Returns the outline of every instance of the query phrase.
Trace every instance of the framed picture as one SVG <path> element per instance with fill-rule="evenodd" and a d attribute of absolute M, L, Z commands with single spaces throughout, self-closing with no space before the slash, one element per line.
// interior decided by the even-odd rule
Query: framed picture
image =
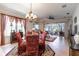
<path fill-rule="evenodd" d="M 74 23 L 77 23 L 77 17 L 74 18 Z"/>

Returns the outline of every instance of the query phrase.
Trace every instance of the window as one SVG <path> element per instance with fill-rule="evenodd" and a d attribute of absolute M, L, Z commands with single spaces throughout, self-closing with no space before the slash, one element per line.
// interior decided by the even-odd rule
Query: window
<path fill-rule="evenodd" d="M 14 17 L 13 20 L 14 21 L 10 22 L 12 19 L 8 16 L 6 16 L 5 28 L 4 35 L 6 36 L 10 36 L 11 32 L 11 31 L 15 30 L 16 32 L 16 25 Z"/>
<path fill-rule="evenodd" d="M 20 29 L 21 31 L 21 23 L 22 22 L 18 21 L 17 26 L 17 31 L 18 33 Z"/>
<path fill-rule="evenodd" d="M 34 28 L 38 30 L 39 30 L 39 24 L 34 24 Z"/>
<path fill-rule="evenodd" d="M 25 20 L 21 19 L 17 19 L 14 17 L 4 15 L 3 21 L 4 19 L 3 23 L 3 27 L 4 33 L 3 31 L 4 34 L 5 44 L 11 43 L 10 42 L 12 38 L 11 34 L 12 34 L 13 31 L 18 32 L 19 32 L 20 29 L 23 33 L 23 38 L 25 38 Z"/>
<path fill-rule="evenodd" d="M 55 33 L 61 31 L 65 32 L 64 31 L 64 23 L 59 23 L 55 24 L 45 24 L 45 29 L 44 27 L 45 31 L 48 31 L 50 33 Z"/>
<path fill-rule="evenodd" d="M 24 25 L 26 24 L 23 23 L 24 19 L 21 23 L 21 29 L 23 33 L 24 36 L 25 34 L 25 30 Z"/>
<path fill-rule="evenodd" d="M 12 30 L 15 30 L 16 32 L 16 23 L 14 18 L 14 21 L 12 23 Z"/>
<path fill-rule="evenodd" d="M 7 16 L 6 17 L 5 28 L 4 35 L 6 36 L 10 36 L 11 32 L 11 25 L 10 27 L 11 24 L 9 20 L 11 19 Z"/>

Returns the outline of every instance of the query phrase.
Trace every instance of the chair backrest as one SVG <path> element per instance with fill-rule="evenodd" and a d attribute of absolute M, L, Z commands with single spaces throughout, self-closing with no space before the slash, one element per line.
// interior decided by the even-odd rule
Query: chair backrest
<path fill-rule="evenodd" d="M 21 36 L 19 32 L 16 32 L 16 37 L 18 42 L 18 46 L 20 46 L 22 42 L 22 40 Z"/>
<path fill-rule="evenodd" d="M 44 43 L 45 43 L 46 33 L 44 31 L 41 35 L 42 38 L 41 38 L 43 42 Z"/>
<path fill-rule="evenodd" d="M 29 31 L 25 34 L 33 34 L 31 33 L 33 32 Z"/>
<path fill-rule="evenodd" d="M 38 46 L 39 40 L 39 36 L 37 35 L 27 35 L 26 38 L 26 43 L 28 47 L 31 46 Z"/>
<path fill-rule="evenodd" d="M 26 42 L 27 48 L 26 48 L 28 52 L 28 54 L 32 54 L 33 51 L 35 53 L 33 54 L 38 54 L 38 50 L 39 42 L 39 36 L 37 35 L 27 35 L 26 38 Z"/>

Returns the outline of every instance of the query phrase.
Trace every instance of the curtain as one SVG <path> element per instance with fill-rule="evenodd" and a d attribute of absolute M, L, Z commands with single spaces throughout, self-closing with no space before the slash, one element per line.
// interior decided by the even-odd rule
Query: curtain
<path fill-rule="evenodd" d="M 15 18 L 16 27 L 16 31 L 17 33 L 17 28 L 18 18 Z"/>
<path fill-rule="evenodd" d="M 26 20 L 23 20 L 23 24 L 25 32 L 26 34 Z"/>
<path fill-rule="evenodd" d="M 5 43 L 4 34 L 5 26 L 6 16 L 2 14 L 1 15 L 1 45 L 4 45 Z"/>
<path fill-rule="evenodd" d="M 19 32 L 20 29 L 22 31 L 24 36 L 25 36 L 26 26 L 26 20 L 17 18 L 18 17 L 13 17 L 5 15 L 2 14 L 1 17 L 1 44 L 3 45 L 7 43 L 4 43 L 8 40 L 9 41 L 11 33 L 11 31 Z M 8 38 L 7 39 L 7 37 L 8 37 Z"/>
<path fill-rule="evenodd" d="M 23 39 L 25 39 L 25 20 L 22 19 L 21 22 L 21 29 L 23 33 Z"/>
<path fill-rule="evenodd" d="M 5 44 L 7 44 L 11 42 L 10 39 L 11 41 L 11 34 L 14 30 L 16 33 L 16 18 L 15 17 L 7 16 L 6 17 L 5 27 L 4 34 L 5 40 Z"/>
<path fill-rule="evenodd" d="M 21 29 L 21 23 L 20 19 L 16 19 L 18 20 L 17 25 L 17 31 L 18 33 Z"/>
<path fill-rule="evenodd" d="M 8 16 L 6 16 L 6 20 L 5 24 L 6 22 L 5 31 L 5 36 L 10 36 L 11 32 L 11 31 L 15 30 L 13 31 L 16 31 L 16 25 L 15 18 Z"/>
<path fill-rule="evenodd" d="M 6 40 L 6 36 L 10 36 L 11 30 L 11 26 L 10 28 L 11 22 L 9 16 L 6 16 L 6 20 L 5 25 L 6 23 L 5 28 L 4 34 Z"/>
<path fill-rule="evenodd" d="M 21 28 L 24 35 L 25 35 L 25 22 L 24 21 L 26 20 L 22 20 L 21 24 Z"/>

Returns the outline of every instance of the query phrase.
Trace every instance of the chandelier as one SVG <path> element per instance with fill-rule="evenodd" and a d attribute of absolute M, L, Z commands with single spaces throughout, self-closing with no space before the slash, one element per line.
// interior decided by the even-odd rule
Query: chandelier
<path fill-rule="evenodd" d="M 32 4 L 31 2 L 30 10 L 28 14 L 26 14 L 25 18 L 29 19 L 28 20 L 32 22 L 37 20 L 38 16 L 37 18 L 37 15 L 33 14 L 32 11 Z"/>

